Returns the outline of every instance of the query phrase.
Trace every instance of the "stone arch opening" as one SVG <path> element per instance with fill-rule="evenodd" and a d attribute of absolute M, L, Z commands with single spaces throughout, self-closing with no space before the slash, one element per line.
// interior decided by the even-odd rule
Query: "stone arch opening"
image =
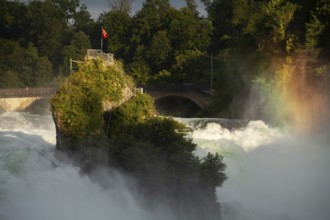
<path fill-rule="evenodd" d="M 162 115 L 177 117 L 195 117 L 202 109 L 201 107 L 190 99 L 180 96 L 164 96 L 166 97 L 162 97 L 155 100 L 155 106 L 158 113 Z"/>
<path fill-rule="evenodd" d="M 24 112 L 28 112 L 32 114 L 50 114 L 50 106 L 49 99 L 45 98 L 40 98 L 35 100 L 29 105 L 25 108 L 23 110 Z"/>

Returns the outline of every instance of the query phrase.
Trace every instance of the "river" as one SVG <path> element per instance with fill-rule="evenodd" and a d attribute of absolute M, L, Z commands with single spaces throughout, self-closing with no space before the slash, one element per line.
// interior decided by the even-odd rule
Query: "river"
<path fill-rule="evenodd" d="M 227 165 L 226 173 L 228 177 L 222 188 L 217 189 L 217 196 L 221 203 L 223 220 L 330 220 L 330 212 L 329 208 L 330 200 L 330 142 L 328 136 L 324 134 L 303 135 L 289 134 L 278 129 L 270 127 L 261 121 L 245 122 L 243 126 L 237 125 L 236 121 L 221 119 L 191 119 L 177 118 L 192 128 L 187 138 L 191 138 L 198 146 L 195 154 L 202 156 L 209 152 L 218 152 L 224 156 L 224 161 Z M 86 176 L 80 174 L 79 169 L 63 159 L 59 160 L 55 150 L 55 130 L 51 116 L 32 115 L 27 113 L 5 113 L 0 116 L 0 220 L 92 220 L 112 219 L 117 220 L 170 220 L 177 219 L 175 213 L 162 204 L 156 205 L 152 211 L 144 204 L 134 187 L 134 182 L 129 177 L 125 177 L 114 170 L 99 170 L 96 175 L 106 183 L 107 187 L 102 186 Z"/>

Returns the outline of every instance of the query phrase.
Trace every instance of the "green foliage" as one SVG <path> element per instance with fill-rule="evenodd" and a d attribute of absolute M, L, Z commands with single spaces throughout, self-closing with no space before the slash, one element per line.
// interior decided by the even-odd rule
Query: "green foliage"
<path fill-rule="evenodd" d="M 81 7 L 77 10 L 80 4 L 78 0 L 48 0 L 46 1 L 34 1 L 24 4 L 17 1 L 0 1 L 1 14 L 0 25 L 2 31 L 0 40 L 2 44 L 9 44 L 1 49 L 6 49 L 5 56 L 0 57 L 0 60 L 6 60 L 0 69 L 0 76 L 11 76 L 10 80 L 6 80 L 2 83 L 2 87 L 21 86 L 45 86 L 50 84 L 55 75 L 59 75 L 59 71 L 64 70 L 67 66 L 62 69 L 63 59 L 66 66 L 70 59 L 66 60 L 68 55 L 77 54 L 77 48 L 85 47 L 83 52 L 79 51 L 80 54 L 85 54 L 86 47 L 89 48 L 84 42 L 87 36 L 84 36 L 77 31 L 83 30 L 91 33 L 91 28 L 94 24 L 90 17 L 86 7 Z M 80 41 L 75 45 L 69 45 L 76 48 L 63 48 L 71 41 Z M 18 79 L 17 83 L 10 83 L 15 77 L 16 74 Z M 79 56 L 79 59 L 84 57 Z"/>
<path fill-rule="evenodd" d="M 146 85 L 150 79 L 151 78 L 150 73 L 150 69 L 148 65 L 145 62 L 141 61 L 136 61 L 128 65 L 128 69 L 127 71 L 136 83 L 138 85 Z"/>
<path fill-rule="evenodd" d="M 81 65 L 79 71 L 71 75 L 61 84 L 59 89 L 55 96 L 51 100 L 51 110 L 58 115 L 59 120 L 59 124 L 65 133 L 69 136 L 76 139 L 92 135 L 99 134 L 103 120 L 102 121 L 103 104 L 110 101 L 117 104 L 123 97 L 122 90 L 132 85 L 129 79 L 124 74 L 118 63 L 106 68 L 101 60 L 95 59 L 97 60 L 89 60 Z"/>
<path fill-rule="evenodd" d="M 95 25 L 95 24 L 89 12 L 88 11 L 87 6 L 84 4 L 80 6 L 78 11 L 77 11 L 73 14 L 73 18 L 74 22 L 73 25 L 75 29 L 75 31 L 81 31 L 87 34 L 91 34 Z"/>
<path fill-rule="evenodd" d="M 170 118 L 154 116 L 155 112 L 152 99 L 148 95 L 138 94 L 128 101 L 105 115 L 104 118 L 109 127 L 105 128 L 111 143 L 109 147 L 110 157 L 110 164 L 136 178 L 140 190 L 151 199 L 158 198 L 162 198 L 174 207 L 180 207 L 185 215 L 197 216 L 198 220 L 212 217 L 218 219 L 219 209 L 215 194 L 216 187 L 221 186 L 226 177 L 224 173 L 225 166 L 221 156 L 209 154 L 201 160 L 193 153 L 197 146 L 186 138 L 188 130 L 186 126 Z M 191 210 L 193 206 L 198 208 Z"/>
<path fill-rule="evenodd" d="M 38 49 L 31 44 L 28 44 L 26 48 L 20 46 L 17 42 L 9 40 L 4 40 L 0 39 L 0 53 L 7 55 L 5 56 L 0 56 L 0 77 L 4 80 L 1 80 L 0 87 L 5 88 L 11 87 L 34 86 L 43 86 L 48 85 L 52 77 L 52 73 L 53 69 L 51 64 L 47 57 L 42 57 L 38 56 Z"/>
<path fill-rule="evenodd" d="M 107 49 L 116 55 L 116 56 L 120 58 L 124 58 L 126 54 L 129 47 L 128 43 L 129 41 L 129 30 L 131 23 L 131 18 L 128 11 L 118 10 L 114 10 L 116 11 L 110 11 L 101 15 L 100 18 L 101 22 L 109 35 L 108 44 L 108 45 Z"/>
<path fill-rule="evenodd" d="M 260 18 L 260 22 L 265 22 L 262 31 L 270 31 L 269 36 L 273 42 L 277 42 L 283 40 L 285 37 L 287 28 L 292 19 L 297 8 L 297 5 L 291 3 L 283 0 L 272 0 L 268 2 L 257 6 L 263 13 Z M 252 19 L 250 22 L 258 22 L 253 26 L 259 26 L 258 21 Z"/>
<path fill-rule="evenodd" d="M 44 56 L 45 57 L 39 57 L 36 64 L 35 65 L 35 69 L 33 73 L 33 79 L 35 79 L 35 84 L 39 86 L 49 86 L 49 82 L 52 80 L 53 76 L 52 71 L 53 73 L 53 67 L 52 63 L 48 60 L 48 58 Z"/>
<path fill-rule="evenodd" d="M 169 58 L 172 54 L 172 50 L 170 42 L 165 31 L 157 31 L 153 36 L 150 47 L 146 55 L 146 59 L 151 63 L 151 67 L 157 72 L 167 67 L 168 67 Z"/>
<path fill-rule="evenodd" d="M 180 207 L 186 215 L 198 216 L 197 219 L 209 219 L 212 215 L 218 220 L 219 208 L 216 201 L 215 191 L 217 187 L 221 186 L 226 177 L 224 173 L 225 166 L 221 156 L 209 154 L 201 160 L 192 153 L 196 147 L 191 141 L 185 138 L 188 130 L 184 125 L 170 118 L 156 117 L 149 117 L 141 123 L 131 123 L 130 129 L 122 130 L 111 138 L 110 154 L 111 156 L 111 163 L 136 178 L 140 187 L 145 194 L 154 198 L 157 196 L 168 199 L 170 204 L 174 207 Z M 191 207 L 196 207 L 196 209 L 191 209 Z"/>
<path fill-rule="evenodd" d="M 0 76 L 0 88 L 18 88 L 23 86 L 25 85 L 22 85 L 18 75 L 17 73 L 10 70 L 5 70 L 7 71 L 2 71 L 2 74 Z"/>
<path fill-rule="evenodd" d="M 68 75 L 70 72 L 69 63 L 70 65 L 70 59 L 76 60 L 77 61 L 83 61 L 86 54 L 87 49 L 91 47 L 90 43 L 89 38 L 84 32 L 78 32 L 74 34 L 70 43 L 70 45 L 64 46 L 63 50 L 62 51 L 64 60 L 63 61 L 63 73 Z"/>
<path fill-rule="evenodd" d="M 317 48 L 319 44 L 319 39 L 318 41 L 319 36 L 322 32 L 324 28 L 324 27 L 318 19 L 314 14 L 312 14 L 311 21 L 308 23 L 306 23 L 306 37 L 305 41 L 306 49 L 313 50 Z"/>
<path fill-rule="evenodd" d="M 149 82 L 157 84 L 164 84 L 169 83 L 174 81 L 174 82 L 176 81 L 177 83 L 177 80 L 173 80 L 173 78 L 170 72 L 166 70 L 162 70 L 157 74 L 153 76 L 153 77 Z"/>
<path fill-rule="evenodd" d="M 122 11 L 128 13 L 131 11 L 131 7 L 133 2 L 133 0 L 108 0 L 108 4 L 109 4 L 112 11 Z"/>
<path fill-rule="evenodd" d="M 174 50 L 190 50 L 197 49 L 203 51 L 209 46 L 210 42 L 210 37 L 212 29 L 212 25 L 209 21 L 199 17 L 192 11 L 185 8 L 179 10 L 173 10 L 169 12 L 168 17 L 168 33 L 169 38 L 172 43 Z"/>
<path fill-rule="evenodd" d="M 80 4 L 80 1 L 78 0 L 50 0 L 53 4 L 56 7 L 65 15 L 65 19 L 69 20 L 69 19 L 73 18 L 74 13 L 75 15 L 76 9 Z"/>
<path fill-rule="evenodd" d="M 201 168 L 200 175 L 200 180 L 202 184 L 206 186 L 205 188 L 209 188 L 214 190 L 217 186 L 221 186 L 223 182 L 227 177 L 224 173 L 226 167 L 223 163 L 223 157 L 221 156 L 217 153 L 213 155 L 209 152 L 206 157 L 204 157 L 202 164 L 201 162 L 200 170 Z"/>
<path fill-rule="evenodd" d="M 68 27 L 66 24 L 67 20 L 66 19 L 65 12 L 59 8 L 57 5 L 50 1 L 31 1 L 27 7 L 27 11 L 24 15 L 24 24 L 26 29 L 23 30 L 26 34 L 25 42 L 32 42 L 38 49 L 41 56 L 47 56 L 55 64 L 61 53 L 62 44 L 65 31 Z"/>
<path fill-rule="evenodd" d="M 108 136 L 112 136 L 127 130 L 131 128 L 131 126 L 136 125 L 143 122 L 155 114 L 153 99 L 149 96 L 145 94 L 138 94 L 132 98 L 114 110 L 110 112 L 108 120 L 109 120 Z"/>
<path fill-rule="evenodd" d="M 196 49 L 194 50 L 189 50 L 177 51 L 175 54 L 175 62 L 172 67 L 173 77 L 172 81 L 182 81 L 187 83 L 191 83 L 203 87 L 209 87 L 210 77 L 210 57 L 206 53 Z"/>
<path fill-rule="evenodd" d="M 288 56 L 292 57 L 304 51 L 311 56 L 307 59 L 308 73 L 322 75 L 328 74 L 330 50 L 329 36 L 330 30 L 330 12 L 328 0 L 289 0 L 270 0 L 266 1 L 254 0 L 202 0 L 208 14 L 201 16 L 196 10 L 196 0 L 186 0 L 186 6 L 178 9 L 173 7 L 168 0 L 148 0 L 144 2 L 141 9 L 134 14 L 130 12 L 131 0 L 119 0 L 109 1 L 111 6 L 108 11 L 103 12 L 96 21 L 92 19 L 87 7 L 78 0 L 59 0 L 31 1 L 25 4 L 18 1 L 10 1 L 0 0 L 0 27 L 1 31 L 0 44 L 0 69 L 1 87 L 44 86 L 52 82 L 54 77 L 60 78 L 68 74 L 69 58 L 82 60 L 87 48 L 100 48 L 100 27 L 103 26 L 109 32 L 109 39 L 103 41 L 107 52 L 111 52 L 125 63 L 125 69 L 139 85 L 166 83 L 189 83 L 208 88 L 210 83 L 210 54 L 219 58 L 214 60 L 214 98 L 211 112 L 221 112 L 228 108 L 236 94 L 242 90 L 244 81 L 247 87 L 252 86 L 252 80 L 268 71 L 268 77 L 273 77 L 276 71 L 272 66 L 276 61 Z"/>
<path fill-rule="evenodd" d="M 154 81 L 159 79 L 163 82 L 177 82 L 181 76 L 180 82 L 189 80 L 189 74 L 183 75 L 177 71 L 177 64 L 174 58 L 175 54 L 180 54 L 190 50 L 205 52 L 210 43 L 210 36 L 212 28 L 211 23 L 207 20 L 199 17 L 195 10 L 193 1 L 188 1 L 188 6 L 181 9 L 176 9 L 170 6 L 168 1 L 147 1 L 142 8 L 132 19 L 132 24 L 130 33 L 130 45 L 127 60 L 132 63 L 138 62 L 146 64 L 148 69 L 150 69 L 150 75 L 156 78 L 149 77 L 149 83 L 154 83 Z M 171 73 L 171 77 L 165 81 L 163 77 L 154 76 L 165 72 Z M 137 78 L 144 78 L 142 77 L 134 77 Z M 145 73 L 141 75 L 147 75 Z"/>

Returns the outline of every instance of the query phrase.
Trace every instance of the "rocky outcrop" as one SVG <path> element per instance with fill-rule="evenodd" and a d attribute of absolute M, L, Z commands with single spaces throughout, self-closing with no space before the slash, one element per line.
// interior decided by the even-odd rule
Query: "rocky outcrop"
<path fill-rule="evenodd" d="M 135 93 L 135 88 L 131 80 L 125 74 L 119 64 L 106 67 L 102 65 L 102 61 L 94 61 L 88 60 L 83 65 L 80 71 L 69 76 L 60 87 L 59 90 L 51 100 L 51 104 L 52 114 L 56 130 L 56 148 L 67 155 L 77 163 L 83 170 L 87 171 L 96 166 L 102 166 L 107 164 L 108 153 L 106 139 L 104 128 L 106 123 L 104 114 L 124 103 L 132 97 Z"/>

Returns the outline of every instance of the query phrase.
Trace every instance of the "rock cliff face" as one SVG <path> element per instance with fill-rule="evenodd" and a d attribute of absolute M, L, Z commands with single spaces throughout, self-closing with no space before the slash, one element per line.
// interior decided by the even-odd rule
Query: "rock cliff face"
<path fill-rule="evenodd" d="M 146 199 L 146 204 L 153 204 L 158 201 L 177 212 L 178 219 L 206 219 L 211 220 L 219 219 L 219 205 L 216 200 L 215 189 L 227 178 L 222 172 L 225 167 L 220 156 L 210 154 L 202 160 L 196 157 L 193 153 L 196 146 L 190 141 L 186 139 L 186 127 L 173 119 L 155 116 L 154 102 L 151 97 L 145 94 L 135 94 L 135 88 L 129 79 L 118 66 L 106 66 L 94 61 L 83 64 L 79 71 L 69 76 L 63 83 L 56 94 L 51 100 L 51 108 L 56 128 L 58 152 L 70 157 L 84 173 L 91 174 L 98 167 L 114 167 L 133 178 L 139 191 Z"/>
<path fill-rule="evenodd" d="M 71 75 L 62 83 L 54 97 L 51 100 L 51 108 L 56 130 L 56 148 L 70 157 L 83 169 L 87 171 L 93 167 L 107 164 L 108 152 L 105 142 L 106 138 L 104 129 L 107 118 L 103 116 L 112 109 L 117 107 L 131 98 L 135 93 L 135 88 L 131 80 L 127 77 L 118 62 L 111 66 L 102 65 L 102 60 L 88 60 L 81 66 L 79 71 Z"/>

